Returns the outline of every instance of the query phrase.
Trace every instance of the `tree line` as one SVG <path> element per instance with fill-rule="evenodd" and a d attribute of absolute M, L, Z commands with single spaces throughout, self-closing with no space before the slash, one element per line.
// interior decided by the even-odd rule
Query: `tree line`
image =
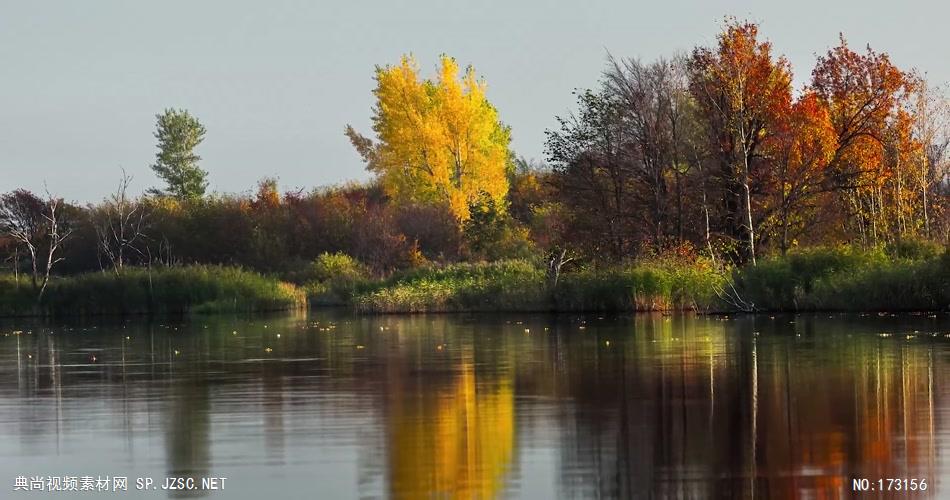
<path fill-rule="evenodd" d="M 577 109 L 547 132 L 544 163 L 518 157 L 510 150 L 511 131 L 487 97 L 485 81 L 447 56 L 441 57 L 435 77 L 424 78 L 415 59 L 408 55 L 395 65 L 377 67 L 372 138 L 347 125 L 344 132 L 375 178 L 367 183 L 280 193 L 276 179 L 263 179 L 252 194 L 207 194 L 207 175 L 196 152 L 207 130 L 186 110 L 169 109 L 156 117 L 157 154 L 151 168 L 166 186 L 137 197 L 128 194 L 132 178 L 123 173 L 114 192 L 101 202 L 82 206 L 19 189 L 0 196 L 0 248 L 17 279 L 24 272 L 40 297 L 53 272 L 121 271 L 127 266 L 219 263 L 240 265 L 294 279 L 321 252 L 345 252 L 380 273 L 438 262 L 541 257 L 553 269 L 575 259 L 613 262 L 667 254 L 704 255 L 724 264 L 754 265 L 757 258 L 805 246 L 849 243 L 870 247 L 915 238 L 947 243 L 949 228 L 950 107 L 946 96 L 916 72 L 898 68 L 885 53 L 851 48 L 845 39 L 818 58 L 805 87 L 794 89 L 791 66 L 760 33 L 756 23 L 726 20 L 715 45 L 648 62 L 610 57 L 597 88 L 576 90 Z"/>
<path fill-rule="evenodd" d="M 875 245 L 911 237 L 947 241 L 947 199 L 948 101 L 915 72 L 898 69 L 887 55 L 868 48 L 863 52 L 854 51 L 843 38 L 837 46 L 817 58 L 809 84 L 795 92 L 792 86 L 792 66 L 760 37 L 757 24 L 729 20 L 714 47 L 698 47 L 689 54 L 647 63 L 635 59 L 610 61 L 599 88 L 578 92 L 578 113 L 560 120 L 560 128 L 548 132 L 547 146 L 555 184 L 568 213 L 566 234 L 617 257 L 687 242 L 740 263 L 755 263 L 756 256 L 775 251 L 784 253 L 794 246 L 836 243 Z"/>

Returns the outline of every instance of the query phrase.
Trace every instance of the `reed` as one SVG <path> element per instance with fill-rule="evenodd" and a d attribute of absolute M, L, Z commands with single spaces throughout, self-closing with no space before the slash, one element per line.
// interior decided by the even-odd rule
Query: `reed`
<path fill-rule="evenodd" d="M 306 306 L 305 295 L 293 285 L 235 267 L 202 265 L 147 269 L 139 268 L 127 268 L 117 275 L 113 273 L 90 273 L 52 279 L 41 304 L 36 303 L 36 295 L 29 283 L 22 280 L 18 288 L 10 276 L 0 277 L 0 315 L 17 316 L 59 316 L 249 312 L 284 310 Z"/>

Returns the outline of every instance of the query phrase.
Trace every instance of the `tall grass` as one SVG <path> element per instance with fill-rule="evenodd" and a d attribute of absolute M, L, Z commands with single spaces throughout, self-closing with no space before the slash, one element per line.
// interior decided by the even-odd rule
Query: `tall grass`
<path fill-rule="evenodd" d="M 557 286 L 552 286 L 541 266 L 527 260 L 508 260 L 488 263 L 461 264 L 421 269 L 396 276 L 356 294 L 353 302 L 358 312 L 391 313 L 400 312 L 491 311 L 636 311 L 704 308 L 716 303 L 716 289 L 725 278 L 710 267 L 692 266 L 677 268 L 653 264 L 591 269 L 563 275 Z"/>
<path fill-rule="evenodd" d="M 358 286 L 351 299 L 357 311 L 377 313 L 455 311 L 614 311 L 619 312 L 676 310 L 731 311 L 742 301 L 760 311 L 855 310 L 945 310 L 950 308 L 950 254 L 939 247 L 905 244 L 871 250 L 848 247 L 810 249 L 760 260 L 759 264 L 734 270 L 731 275 L 702 260 L 670 260 L 656 259 L 612 266 L 576 269 L 561 276 L 557 286 L 552 286 L 542 266 L 525 260 L 453 265 L 420 269 L 398 275 L 384 281 Z"/>
<path fill-rule="evenodd" d="M 704 261 L 700 260 L 692 264 L 653 262 L 642 262 L 621 266 L 589 269 L 565 275 L 553 293 L 555 308 L 562 311 L 649 311 L 722 309 L 718 294 L 727 280 L 724 274 Z"/>
<path fill-rule="evenodd" d="M 388 313 L 405 312 L 490 311 L 521 310 L 545 310 L 549 308 L 544 286 L 545 274 L 539 267 L 526 260 L 509 260 L 487 263 L 468 263 L 437 267 L 422 268 L 400 274 L 357 292 L 352 301 L 358 312 Z"/>
<path fill-rule="evenodd" d="M 737 289 L 744 300 L 753 303 L 756 310 L 942 310 L 950 307 L 950 253 L 928 246 L 905 244 L 887 248 L 868 250 L 849 247 L 809 249 L 760 261 L 759 266 L 742 268 L 735 276 Z"/>
<path fill-rule="evenodd" d="M 40 315 L 51 316 L 84 315 L 167 314 L 228 312 L 254 312 L 291 309 L 305 305 L 305 295 L 292 285 L 235 267 L 199 265 L 148 270 L 137 268 L 126 269 L 119 275 L 107 273 L 91 273 L 54 279 L 49 286 L 41 304 L 36 304 L 35 294 L 28 282 L 22 282 L 18 289 L 10 277 L 0 278 L 0 315 Z"/>

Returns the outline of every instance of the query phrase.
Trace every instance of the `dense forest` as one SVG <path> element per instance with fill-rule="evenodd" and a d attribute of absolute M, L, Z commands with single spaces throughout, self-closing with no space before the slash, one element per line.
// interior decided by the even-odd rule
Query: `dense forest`
<path fill-rule="evenodd" d="M 576 90 L 576 110 L 547 133 L 545 160 L 519 158 L 509 147 L 512 132 L 486 97 L 486 85 L 471 66 L 461 71 L 455 60 L 443 55 L 433 78 L 424 78 L 411 55 L 396 64 L 377 68 L 371 138 L 346 125 L 345 133 L 375 178 L 367 183 L 282 192 L 276 179 L 266 178 L 246 194 L 206 193 L 207 175 L 196 152 L 208 131 L 186 110 L 168 109 L 157 117 L 154 172 L 166 185 L 139 197 L 128 194 L 133 179 L 123 174 L 112 192 L 101 202 L 83 206 L 19 189 L 0 196 L 0 254 L 17 287 L 27 282 L 41 299 L 48 282 L 61 275 L 97 272 L 121 275 L 126 268 L 164 268 L 196 264 L 238 266 L 300 284 L 321 280 L 320 273 L 351 272 L 380 279 L 418 268 L 436 268 L 459 263 L 518 259 L 535 263 L 556 281 L 561 271 L 653 261 L 702 263 L 718 270 L 756 266 L 761 260 L 814 247 L 865 250 L 923 247 L 931 254 L 944 253 L 950 234 L 950 107 L 946 93 L 912 69 L 898 67 L 885 53 L 851 47 L 845 40 L 818 57 L 804 88 L 794 88 L 792 66 L 751 23 L 727 19 L 715 45 L 651 61 L 609 57 L 597 88 Z"/>

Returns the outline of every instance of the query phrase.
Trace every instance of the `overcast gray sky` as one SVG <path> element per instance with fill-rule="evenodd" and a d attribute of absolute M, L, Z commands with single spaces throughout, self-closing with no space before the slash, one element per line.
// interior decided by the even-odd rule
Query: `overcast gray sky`
<path fill-rule="evenodd" d="M 542 158 L 544 130 L 554 126 L 554 116 L 572 110 L 572 89 L 594 86 L 604 66 L 606 52 L 649 59 L 713 42 L 725 14 L 761 22 L 763 34 L 793 63 L 798 85 L 808 78 L 816 53 L 824 53 L 843 31 L 853 46 L 888 51 L 899 66 L 926 72 L 931 82 L 950 82 L 950 9 L 947 2 L 806 0 L 777 2 L 695 1 L 594 1 L 490 0 L 344 1 L 218 0 L 152 2 L 106 1 L 0 1 L 0 192 L 19 187 L 42 190 L 45 181 L 53 192 L 81 202 L 98 200 L 114 187 L 121 166 L 133 175 L 137 193 L 159 183 L 148 167 L 155 154 L 154 115 L 169 106 L 189 109 L 209 130 L 200 151 L 214 191 L 245 192 L 262 176 L 279 176 L 281 188 L 312 187 L 368 177 L 342 132 L 346 122 L 369 134 L 374 65 L 396 62 L 402 53 L 414 52 L 426 73 L 431 75 L 438 53 L 448 53 L 464 65 L 472 63 L 489 84 L 489 96 L 513 131 L 513 147 L 520 156 Z"/>

